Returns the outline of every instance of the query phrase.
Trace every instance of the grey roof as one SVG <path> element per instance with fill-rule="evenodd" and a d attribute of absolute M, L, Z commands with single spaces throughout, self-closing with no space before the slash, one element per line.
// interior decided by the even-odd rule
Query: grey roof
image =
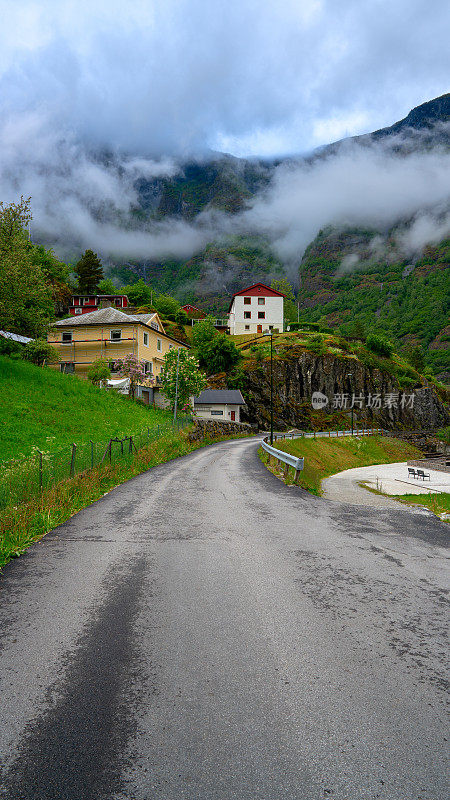
<path fill-rule="evenodd" d="M 29 342 L 34 340 L 31 338 L 20 335 L 5 331 L 0 330 L 0 335 L 4 338 L 12 340 L 23 344 L 27 344 Z"/>
<path fill-rule="evenodd" d="M 124 324 L 132 322 L 140 322 L 147 324 L 155 315 L 155 313 L 147 314 L 126 314 L 119 310 L 111 307 L 100 309 L 92 312 L 70 317 L 54 323 L 54 326 L 67 326 L 71 327 L 76 325 L 97 324 Z"/>
<path fill-rule="evenodd" d="M 245 402 L 240 390 L 216 390 L 206 389 L 200 393 L 200 395 L 194 398 L 194 405 L 203 404 L 215 404 L 213 403 L 227 404 L 244 405 Z"/>

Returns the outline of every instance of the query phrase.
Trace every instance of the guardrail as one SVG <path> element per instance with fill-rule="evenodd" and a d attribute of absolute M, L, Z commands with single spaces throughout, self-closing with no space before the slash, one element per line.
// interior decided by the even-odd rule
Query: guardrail
<path fill-rule="evenodd" d="M 336 438 L 344 436 L 384 435 L 388 435 L 388 430 L 371 428 L 370 429 L 354 428 L 353 431 L 351 429 L 345 430 L 334 430 L 315 432 L 304 432 L 280 434 L 274 434 L 273 439 L 275 441 L 279 441 L 287 439 L 306 438 L 314 438 L 321 437 Z"/>
<path fill-rule="evenodd" d="M 266 438 L 262 440 L 262 447 L 268 454 L 268 460 L 269 466 L 272 462 L 272 457 L 285 465 L 284 477 L 287 478 L 289 467 L 293 467 L 295 471 L 294 482 L 295 484 L 298 479 L 300 471 L 302 471 L 304 466 L 304 458 L 302 457 L 298 458 L 288 453 L 279 450 L 268 444 Z"/>
<path fill-rule="evenodd" d="M 388 433 L 382 429 L 358 429 L 354 428 L 354 430 L 310 432 L 305 432 L 281 434 L 274 434 L 273 440 L 277 441 L 301 438 L 332 437 L 337 438 L 340 436 L 356 436 L 384 434 Z M 268 465 L 272 464 L 272 457 L 281 464 L 285 464 L 284 473 L 284 479 L 286 480 L 290 466 L 295 470 L 294 483 L 297 483 L 300 473 L 304 467 L 304 458 L 294 456 L 286 452 L 279 450 L 271 445 L 267 441 L 267 435 L 262 441 L 262 447 L 268 455 Z"/>

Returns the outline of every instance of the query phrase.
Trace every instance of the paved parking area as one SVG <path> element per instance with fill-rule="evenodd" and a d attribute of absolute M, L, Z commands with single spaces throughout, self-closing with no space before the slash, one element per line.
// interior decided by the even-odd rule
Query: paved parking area
<path fill-rule="evenodd" d="M 328 499 L 355 505 L 364 505 L 377 508 L 393 508 L 410 512 L 424 513 L 423 509 L 408 507 L 391 498 L 375 494 L 361 487 L 361 483 L 389 495 L 416 494 L 442 492 L 450 492 L 450 475 L 436 470 L 423 470 L 430 475 L 430 480 L 423 481 L 408 476 L 408 467 L 407 462 L 398 462 L 391 464 L 382 464 L 350 469 L 327 478 L 322 482 L 323 496 Z"/>

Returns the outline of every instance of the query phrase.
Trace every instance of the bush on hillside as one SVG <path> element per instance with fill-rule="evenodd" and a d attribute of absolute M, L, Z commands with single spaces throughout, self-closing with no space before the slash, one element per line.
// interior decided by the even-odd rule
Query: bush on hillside
<path fill-rule="evenodd" d="M 59 351 L 45 340 L 37 338 L 39 339 L 32 340 L 25 345 L 23 352 L 23 358 L 38 366 L 43 366 L 46 364 L 57 363 L 59 360 Z"/>
<path fill-rule="evenodd" d="M 94 385 L 99 386 L 102 382 L 110 379 L 111 375 L 111 371 L 110 366 L 108 361 L 104 359 L 98 359 L 91 364 L 87 372 L 87 377 Z"/>
<path fill-rule="evenodd" d="M 197 351 L 217 336 L 217 332 L 215 328 L 211 317 L 208 317 L 193 326 L 192 335 L 192 342 L 194 347 Z"/>
<path fill-rule="evenodd" d="M 223 334 L 218 334 L 212 339 L 204 344 L 198 349 L 200 365 L 205 368 L 208 374 L 214 374 L 220 372 L 226 372 L 235 366 L 241 358 L 241 354 L 232 340 Z"/>
<path fill-rule="evenodd" d="M 378 334 L 370 334 L 366 340 L 366 345 L 367 349 L 379 356 L 387 358 L 390 358 L 393 352 L 393 345 L 387 340 Z"/>

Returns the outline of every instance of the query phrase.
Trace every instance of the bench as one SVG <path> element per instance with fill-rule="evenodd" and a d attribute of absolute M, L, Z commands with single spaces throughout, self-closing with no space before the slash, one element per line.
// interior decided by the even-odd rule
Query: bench
<path fill-rule="evenodd" d="M 416 477 L 416 472 L 414 468 L 408 467 L 408 477 L 411 476 L 415 479 Z"/>
<path fill-rule="evenodd" d="M 422 478 L 424 481 L 427 477 L 428 480 L 431 480 L 429 474 L 424 472 L 423 470 L 418 469 L 417 472 L 417 476 L 418 478 Z"/>

